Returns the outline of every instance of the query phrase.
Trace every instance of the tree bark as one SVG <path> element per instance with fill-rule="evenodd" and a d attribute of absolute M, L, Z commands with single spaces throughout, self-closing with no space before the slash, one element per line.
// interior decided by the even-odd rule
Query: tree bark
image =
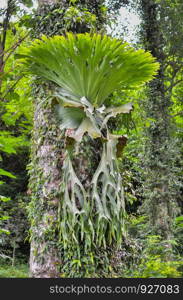
<path fill-rule="evenodd" d="M 59 1 L 57 0 L 38 0 L 38 4 L 40 8 L 42 5 L 51 5 L 56 3 L 57 2 Z"/>
<path fill-rule="evenodd" d="M 170 96 L 167 95 L 165 91 L 165 60 L 166 56 L 164 52 L 164 39 L 158 19 L 159 7 L 155 1 L 141 0 L 141 6 L 143 21 L 143 28 L 142 35 L 145 43 L 146 49 L 150 51 L 160 64 L 160 68 L 157 76 L 149 85 L 148 102 L 145 104 L 146 116 L 154 120 L 152 125 L 147 130 L 147 135 L 148 139 L 146 145 L 145 165 L 146 171 L 145 193 L 146 199 L 144 205 L 145 210 L 149 217 L 150 228 L 152 233 L 160 236 L 165 240 L 170 241 L 172 238 L 172 226 L 174 207 L 174 203 L 171 185 L 171 179 L 172 177 L 170 148 L 171 140 L 170 134 L 171 128 L 169 112 L 169 108 L 171 104 Z M 170 243 L 167 241 L 167 246 L 171 248 Z"/>
<path fill-rule="evenodd" d="M 60 265 L 60 258 L 57 246 L 58 237 L 57 232 L 58 204 L 60 200 L 59 188 L 61 181 L 62 155 L 62 141 L 61 134 L 58 127 L 55 123 L 54 113 L 48 102 L 46 102 L 44 108 L 40 103 L 40 99 L 36 99 L 35 104 L 34 125 L 32 151 L 32 165 L 30 173 L 31 176 L 29 193 L 32 193 L 32 200 L 30 206 L 30 219 L 32 220 L 31 229 L 31 243 L 30 266 L 31 277 L 41 277 L 39 278 L 59 277 L 58 265 Z"/>
<path fill-rule="evenodd" d="M 64 145 L 63 132 L 60 131 L 58 124 L 55 118 L 54 110 L 48 96 L 51 87 L 45 87 L 41 82 L 36 84 L 35 91 L 35 107 L 34 122 L 32 140 L 32 148 L 30 170 L 30 185 L 29 192 L 32 197 L 29 209 L 29 217 L 31 221 L 31 227 L 30 231 L 31 237 L 30 268 L 30 276 L 39 278 L 60 277 L 60 270 L 62 266 L 62 258 L 59 247 L 59 231 L 58 227 L 59 217 L 59 202 L 62 196 L 61 190 L 62 180 L 62 165 L 64 158 Z M 76 171 L 82 182 L 87 188 L 91 174 L 94 170 L 88 169 L 87 160 L 96 161 L 96 156 L 97 148 L 93 153 L 93 157 L 86 157 L 86 151 L 82 150 L 74 161 Z M 39 0 L 38 13 L 44 18 L 45 11 L 48 11 L 48 6 L 56 3 L 61 4 L 63 1 L 63 9 L 65 4 L 68 6 L 68 2 L 64 0 L 60 1 L 43 0 Z M 48 26 L 44 29 L 44 33 L 50 36 L 54 34 L 61 34 L 62 30 L 57 24 L 63 20 L 51 19 Z M 54 23 L 58 26 L 58 32 L 55 32 Z M 102 1 L 95 1 L 96 6 Z M 84 3 L 90 1 L 81 1 L 80 5 Z M 40 27 L 37 31 L 40 32 Z M 92 169 L 94 164 L 93 162 Z"/>
<path fill-rule="evenodd" d="M 12 8 L 13 4 L 13 2 L 12 0 L 8 0 L 7 5 L 7 6 L 4 18 L 2 25 L 2 33 L 0 37 L 0 74 L 3 74 L 4 70 L 4 55 L 6 40 L 7 32 L 11 15 Z M 2 81 L 1 79 L 0 82 L 0 90 L 1 92 Z"/>

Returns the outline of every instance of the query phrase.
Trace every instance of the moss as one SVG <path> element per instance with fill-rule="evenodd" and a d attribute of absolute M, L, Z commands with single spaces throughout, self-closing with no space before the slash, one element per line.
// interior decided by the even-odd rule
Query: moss
<path fill-rule="evenodd" d="M 29 276 L 28 265 L 26 264 L 22 264 L 14 266 L 11 266 L 7 264 L 8 265 L 5 264 L 1 265 L 0 266 L 0 278 L 28 278 Z"/>

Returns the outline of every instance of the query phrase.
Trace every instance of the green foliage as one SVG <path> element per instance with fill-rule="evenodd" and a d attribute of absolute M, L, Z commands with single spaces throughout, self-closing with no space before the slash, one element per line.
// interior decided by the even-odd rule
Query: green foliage
<path fill-rule="evenodd" d="M 145 144 L 144 145 L 144 153 L 142 162 L 143 186 L 143 195 L 144 199 L 142 209 L 149 217 L 149 229 L 151 234 L 160 235 L 164 239 L 170 240 L 173 233 L 173 220 L 179 209 L 177 204 L 180 200 L 180 207 L 182 206 L 180 199 L 182 199 L 180 171 L 181 161 L 180 148 L 175 138 L 178 132 L 172 117 L 170 116 L 176 107 L 173 103 L 179 102 L 179 111 L 181 111 L 181 104 L 175 95 L 175 91 L 181 82 L 182 74 L 182 56 L 180 59 L 180 52 L 182 52 L 182 35 L 181 16 L 179 12 L 182 10 L 182 1 L 172 1 L 166 0 L 154 1 L 140 0 L 139 6 L 142 19 L 141 30 L 141 36 L 143 39 L 143 45 L 157 58 L 160 63 L 160 69 L 156 78 L 149 85 L 149 90 L 146 90 L 146 97 L 143 105 L 148 123 L 144 131 Z M 170 242 L 170 249 L 172 247 Z"/>
<path fill-rule="evenodd" d="M 99 0 L 90 1 L 86 0 L 76 1 L 69 1 L 61 0 L 51 5 L 44 4 L 37 11 L 29 20 L 25 19 L 24 22 L 29 24 L 29 27 L 33 27 L 30 34 L 36 38 L 44 34 L 47 36 L 52 36 L 58 34 L 62 35 L 67 32 L 80 33 L 101 31 L 105 31 L 104 25 L 107 21 L 107 10 L 104 3 L 106 1 L 102 0 L 98 1 Z"/>
<path fill-rule="evenodd" d="M 122 276 L 132 278 L 173 278 L 182 277 L 183 263 L 182 257 L 180 255 L 177 251 L 177 248 L 179 241 L 178 239 L 167 240 L 163 240 L 161 236 L 156 235 L 152 235 L 149 229 L 148 224 L 148 217 L 144 215 L 129 215 L 128 223 L 127 225 L 128 231 L 126 243 L 126 249 L 122 251 L 124 251 L 124 255 L 122 259 Z"/>
<path fill-rule="evenodd" d="M 95 29 L 96 27 L 96 17 L 95 15 L 91 13 L 86 10 L 80 10 L 80 9 L 73 6 L 70 6 L 66 11 L 64 16 L 65 26 L 66 24 L 65 29 L 68 30 L 71 28 L 72 28 L 73 23 L 77 23 L 82 25 L 83 24 L 81 23 L 89 25 L 91 29 Z"/>
<path fill-rule="evenodd" d="M 36 40 L 30 48 L 24 50 L 25 60 L 24 62 L 32 74 L 38 75 L 57 84 L 60 88 L 55 95 L 60 103 L 58 110 L 61 117 L 62 125 L 61 129 L 76 129 L 75 134 L 70 136 L 79 141 L 82 139 L 83 134 L 87 131 L 92 138 L 102 137 L 101 129 L 105 128 L 108 120 L 112 117 L 116 117 L 117 114 L 128 113 L 132 110 L 131 104 L 114 107 L 105 107 L 104 104 L 111 94 L 119 88 L 125 90 L 143 83 L 151 79 L 158 67 L 151 55 L 141 50 L 137 51 L 118 40 L 105 36 L 94 34 L 93 36 L 80 34 L 75 36 L 69 33 L 66 37 L 57 36 L 50 38 L 43 37 L 43 42 Z"/>
<path fill-rule="evenodd" d="M 3 176 L 1 175 L 6 176 L 12 178 L 17 178 L 9 172 L 2 169 L 0 169 L 0 175 Z"/>
<path fill-rule="evenodd" d="M 15 260 L 17 258 L 12 256 L 19 256 L 20 254 L 20 244 L 21 246 L 22 255 L 26 252 L 27 248 L 27 243 L 26 239 L 28 235 L 28 225 L 26 207 L 29 198 L 20 194 L 15 196 L 13 200 L 9 201 L 11 199 L 8 197 L 1 197 L 2 202 L 1 208 L 3 212 L 3 226 L 6 232 L 8 232 L 8 236 L 6 235 L 1 235 L 0 242 L 0 246 L 1 252 L 6 254 Z M 16 205 L 16 207 L 14 203 L 11 202 L 15 201 Z M 16 254 L 15 252 L 16 249 Z"/>
<path fill-rule="evenodd" d="M 101 253 L 111 247 L 116 251 L 120 248 L 125 230 L 124 222 L 125 212 L 122 186 L 116 156 L 116 147 L 120 136 L 109 134 L 107 123 L 111 117 L 115 118 L 119 114 L 128 114 L 132 109 L 132 104 L 127 104 L 116 106 L 111 106 L 109 100 L 105 108 L 104 103 L 114 91 L 121 89 L 127 89 L 139 85 L 152 78 L 158 67 L 151 55 L 141 50 L 136 51 L 120 41 L 106 36 L 84 34 L 74 35 L 69 33 L 66 37 L 62 36 L 56 36 L 52 38 L 43 37 L 42 41 L 36 40 L 30 48 L 23 51 L 24 62 L 31 73 L 38 75 L 57 84 L 57 93 L 54 92 L 52 105 L 59 111 L 61 122 L 61 130 L 66 129 L 65 136 L 66 146 L 63 167 L 63 180 L 61 188 L 62 193 L 59 205 L 59 212 L 60 220 L 58 227 L 60 236 L 59 245 L 63 254 L 65 270 L 64 276 L 93 276 L 96 269 L 100 269 L 103 260 L 108 260 L 107 252 L 103 259 Z M 72 138 L 77 142 L 81 142 L 86 132 L 92 139 L 100 137 L 103 144 L 103 153 L 99 164 L 91 180 L 91 188 L 86 190 L 76 174 L 71 161 L 71 153 L 78 150 L 70 143 Z M 111 272 L 109 263 L 105 270 L 106 274 Z M 100 255 L 96 256 L 97 249 L 100 249 Z M 101 132 L 105 129 L 105 133 Z"/>
<path fill-rule="evenodd" d="M 176 253 L 181 256 L 183 255 L 183 247 L 182 243 L 183 231 L 183 216 L 181 215 L 177 217 L 174 220 L 174 225 L 173 223 L 174 235 L 176 240 L 175 249 Z"/>
<path fill-rule="evenodd" d="M 15 54 L 19 54 L 19 45 L 23 43 L 25 47 L 27 43 L 25 40 L 27 36 L 27 31 L 19 26 L 19 23 L 12 23 L 16 30 L 16 35 L 14 35 L 11 29 L 7 30 L 6 35 L 6 40 L 4 60 L 5 60 L 3 72 L 2 72 L 0 77 L 2 81 L 1 82 L 1 89 L 0 93 L 2 101 L 1 103 L 2 117 L 2 121 L 8 126 L 17 126 L 16 131 L 18 131 L 25 134 L 26 130 L 30 132 L 32 120 L 32 99 L 30 94 L 31 88 L 31 82 L 30 77 L 22 77 L 22 71 L 20 67 L 15 59 Z"/>
<path fill-rule="evenodd" d="M 143 251 L 141 255 L 140 263 L 138 264 L 136 268 L 131 275 L 132 277 L 137 278 L 173 278 L 182 277 L 182 273 L 178 270 L 183 264 L 183 262 L 180 257 L 176 256 L 175 255 L 172 259 L 171 256 L 167 262 L 167 252 L 172 251 L 168 248 L 167 243 L 167 241 L 162 241 L 160 236 L 153 236 L 151 235 L 147 237 L 146 243 Z"/>
<path fill-rule="evenodd" d="M 8 234 L 8 235 L 10 234 L 9 230 L 8 230 L 4 228 L 3 229 L 4 225 L 4 221 L 8 220 L 9 218 L 9 216 L 5 215 L 5 214 L 2 210 L 2 204 L 0 207 L 0 236 L 3 232 L 3 234 Z M 2 196 L 0 196 L 0 202 L 6 202 L 10 200 L 10 198 Z"/>
<path fill-rule="evenodd" d="M 159 43 L 159 48 L 164 50 L 164 86 L 167 98 L 159 102 L 155 111 L 151 103 L 157 94 L 152 95 L 152 101 L 147 101 L 147 90 L 138 91 L 133 86 L 130 91 L 124 81 L 133 74 L 133 80 L 139 79 L 138 68 L 123 70 L 122 86 L 112 93 L 110 88 L 116 84 L 116 61 L 111 62 L 109 46 L 99 48 L 97 67 L 92 64 L 92 58 L 96 59 L 89 40 L 80 48 L 79 40 L 76 50 L 72 45 L 72 37 L 65 39 L 65 48 L 54 48 L 53 42 L 59 43 L 59 38 L 34 42 L 40 49 L 40 62 L 44 62 L 44 68 L 47 72 L 47 78 L 60 86 L 55 93 L 56 109 L 61 128 L 66 131 L 65 147 L 68 152 L 64 164 L 64 182 L 60 189 L 64 195 L 60 203 L 59 224 L 53 222 L 52 227 L 47 229 L 47 246 L 51 245 L 53 235 L 60 231 L 59 247 L 64 261 L 61 276 L 79 277 L 86 276 L 116 277 L 110 262 L 118 255 L 106 245 L 117 246 L 116 241 L 120 244 L 125 231 L 124 224 L 124 199 L 127 213 L 136 213 L 140 205 L 144 200 L 142 191 L 146 191 L 146 197 L 153 196 L 148 185 L 149 176 L 145 171 L 145 144 L 147 140 L 146 128 L 156 135 L 158 126 L 161 131 L 162 122 L 158 123 L 156 115 L 162 120 L 166 119 L 160 115 L 160 105 L 170 99 L 174 103 L 169 107 L 170 119 L 172 124 L 171 135 L 179 140 L 177 144 L 173 139 L 168 145 L 157 147 L 157 151 L 162 150 L 163 156 L 169 157 L 170 172 L 166 174 L 174 189 L 173 198 L 179 202 L 180 209 L 182 209 L 182 196 L 179 192 L 182 187 L 182 139 L 183 135 L 182 126 L 182 28 L 182 0 L 156 0 L 160 26 L 163 38 L 149 31 Z M 29 137 L 32 125 L 32 106 L 30 94 L 33 80 L 29 77 L 21 77 L 22 68 L 14 56 L 14 50 L 20 56 L 24 53 L 17 47 L 27 33 L 26 28 L 32 29 L 31 34 L 37 38 L 43 33 L 49 36 L 64 34 L 68 31 L 79 32 L 95 32 L 95 28 L 101 30 L 107 14 L 103 1 L 74 0 L 70 1 L 59 1 L 53 5 L 45 5 L 34 15 L 27 15 L 19 4 L 20 2 L 31 8 L 32 0 L 13 1 L 11 1 L 11 14 L 16 16 L 16 22 L 9 23 L 6 34 L 5 57 L 6 61 L 4 70 L 0 76 L 3 81 L 1 87 L 1 119 L 0 148 L 3 159 L 0 174 L 2 176 L 0 194 L 1 207 L 0 216 L 0 242 L 3 258 L 6 252 L 12 260 L 12 249 L 24 248 L 24 240 L 27 234 L 24 229 L 28 228 L 24 206 L 28 199 L 22 195 L 14 196 L 21 191 L 26 191 L 26 176 L 21 167 L 28 161 L 25 157 L 29 146 Z M 148 236 L 147 221 L 148 217 L 141 216 L 137 218 L 131 216 L 131 224 L 127 224 L 130 236 L 127 235 L 126 264 L 122 273 L 122 277 L 181 277 L 181 259 L 176 255 L 167 261 L 166 241 L 162 241 L 158 236 Z M 100 164 L 93 177 L 91 193 L 85 190 L 71 160 L 77 156 L 76 142 L 86 139 L 86 130 L 92 138 L 103 138 L 103 153 Z M 106 134 L 105 129 L 100 126 L 105 123 L 111 132 L 119 136 L 128 134 L 128 144 L 117 165 L 115 149 L 118 140 Z M 183 251 L 182 243 L 183 231 L 182 216 L 175 218 L 173 228 L 176 241 L 170 243 L 178 254 L 182 255 Z M 27 271 L 18 266 L 14 268 L 5 265 L 0 268 L 0 277 L 28 277 Z M 40 188 L 43 183 L 40 170 L 36 168 L 37 160 L 34 165 L 36 175 L 35 186 L 39 188 L 36 196 L 40 197 Z M 131 105 L 125 113 L 118 108 L 128 102 L 133 102 L 133 121 L 131 123 Z M 112 9 L 118 9 L 129 1 L 113 1 L 108 1 Z M 118 172 L 119 164 L 123 180 L 124 192 L 116 193 L 116 188 L 121 180 Z M 40 203 L 37 200 L 36 213 L 31 215 L 34 223 L 37 217 Z M 128 45 L 121 45 L 122 50 L 134 52 Z M 115 209 L 115 201 L 121 209 L 119 214 Z M 153 153 L 148 163 L 156 161 Z M 63 64 L 66 58 L 68 64 L 61 68 L 59 64 Z M 109 75 L 107 87 L 103 79 Z M 149 116 L 144 111 L 145 105 L 149 111 Z M 55 132 L 49 128 L 50 135 L 54 136 Z M 114 148 L 109 150 L 109 143 L 113 143 Z M 101 41 L 105 42 L 108 38 L 101 36 Z M 93 37 L 93 45 L 97 40 L 97 35 Z M 145 211 L 153 207 L 147 204 Z M 167 156 L 162 149 L 168 148 Z M 54 64 L 55 75 L 50 64 Z M 178 143 L 180 153 L 175 149 Z M 115 157 L 113 162 L 107 156 Z M 89 158 L 91 170 L 93 161 Z M 177 179 L 171 177 L 174 171 Z M 132 1 L 134 6 L 140 1 Z M 176 165 L 171 163 L 176 157 Z M 49 41 L 50 49 L 45 48 Z M 43 49 L 47 54 L 44 60 Z M 62 141 L 56 146 L 60 149 Z M 84 149 L 88 156 L 87 145 Z M 0 10 L 0 16 L 6 12 Z M 40 136 L 40 144 L 44 138 Z M 130 126 L 130 133 L 126 130 Z M 75 130 L 77 133 L 73 141 Z M 159 165 L 162 160 L 157 159 Z M 84 102 L 80 100 L 85 96 Z M 157 181 L 153 179 L 152 185 Z M 150 199 L 150 204 L 155 203 Z M 45 102 L 45 107 L 49 105 Z M 77 54 L 74 58 L 73 53 Z"/>
<path fill-rule="evenodd" d="M 92 36 L 88 34 L 80 34 L 76 35 L 68 34 L 67 37 L 57 36 L 50 38 L 43 37 L 42 41 L 36 40 L 31 47 L 23 50 L 25 57 L 25 62 L 29 70 L 34 74 L 41 76 L 46 79 L 54 82 L 61 87 L 60 95 L 63 99 L 67 99 L 79 102 L 83 96 L 94 105 L 99 106 L 103 104 L 109 95 L 117 89 L 121 88 L 126 89 L 139 85 L 151 79 L 155 74 L 158 67 L 150 53 L 146 53 L 142 50 L 135 51 L 126 44 L 122 44 L 120 40 L 113 39 L 109 37 L 96 34 Z M 103 80 L 105 77 L 105 85 Z"/>
<path fill-rule="evenodd" d="M 33 1 L 31 0 L 20 0 L 21 3 L 30 8 L 31 7 L 33 6 Z"/>
<path fill-rule="evenodd" d="M 28 139 L 27 141 L 26 136 L 22 135 L 22 136 L 17 137 L 13 135 L 13 132 L 7 131 L 1 131 L 0 134 L 0 151 L 1 151 L 8 154 L 16 154 L 18 149 L 24 146 L 28 146 L 29 144 Z"/>
<path fill-rule="evenodd" d="M 93 177 L 91 184 L 92 188 L 91 192 L 91 196 L 86 191 L 74 172 L 69 156 L 65 159 L 63 167 L 63 192 L 64 194 L 60 202 L 60 223 L 58 226 L 60 233 L 60 245 L 62 245 L 67 254 L 66 256 L 68 261 L 68 255 L 74 255 L 74 257 L 70 258 L 67 264 L 70 264 L 72 272 L 79 271 L 80 267 L 84 273 L 80 273 L 80 276 L 85 276 L 92 275 L 88 268 L 83 267 L 86 263 L 94 267 L 92 269 L 98 268 L 99 262 L 94 254 L 99 247 L 106 251 L 110 246 L 115 245 L 118 249 L 121 244 L 123 235 L 125 231 L 124 224 L 124 213 L 123 191 L 121 187 L 121 178 L 119 173 L 116 179 L 115 171 L 116 169 L 115 162 L 111 161 L 110 156 L 114 157 L 113 148 L 110 141 L 109 144 L 104 146 L 103 152 L 100 164 Z M 87 255 L 88 252 L 92 255 L 84 263 L 85 254 Z M 71 250 L 75 249 L 77 256 Z M 71 276 L 75 273 L 70 273 L 67 275 Z"/>
<path fill-rule="evenodd" d="M 17 200 L 17 196 L 21 191 L 25 192 L 27 181 L 25 166 L 28 155 L 29 141 L 32 119 L 32 103 L 30 93 L 31 83 L 29 77 L 23 77 L 15 59 L 15 53 L 19 51 L 19 45 L 22 43 L 26 44 L 26 39 L 28 39 L 28 34 L 26 28 L 21 26 L 20 19 L 22 16 L 26 17 L 26 8 L 21 4 L 25 4 L 28 8 L 32 5 L 32 1 L 26 0 L 19 1 L 15 0 L 7 1 L 7 9 L 0 10 L 1 21 L 0 40 L 0 47 L 1 51 L 0 58 L 0 67 L 1 71 L 0 78 L 0 96 L 1 100 L 0 107 L 0 155 L 1 159 L 0 176 L 2 179 L 0 189 L 1 200 L 0 211 L 0 228 L 1 226 L 0 249 L 1 257 L 8 257 L 12 258 L 14 249 L 21 245 L 24 250 L 24 245 L 23 241 L 25 237 L 22 233 L 22 222 L 25 230 L 26 225 L 26 216 L 22 211 Z"/>
<path fill-rule="evenodd" d="M 131 275 L 135 278 L 182 278 L 182 274 L 178 269 L 183 263 L 183 262 L 179 261 L 162 261 L 162 259 L 157 255 L 158 256 L 154 256 L 147 258 L 148 259 L 141 262 L 143 263 L 138 266 L 138 270 Z"/>
<path fill-rule="evenodd" d="M 175 218 L 175 222 L 177 227 L 183 227 L 183 216 L 180 216 Z"/>
<path fill-rule="evenodd" d="M 24 264 L 20 264 L 12 267 L 12 266 L 7 264 L 4 264 L 0 265 L 0 278 L 28 278 L 29 276 L 28 270 L 28 266 Z"/>

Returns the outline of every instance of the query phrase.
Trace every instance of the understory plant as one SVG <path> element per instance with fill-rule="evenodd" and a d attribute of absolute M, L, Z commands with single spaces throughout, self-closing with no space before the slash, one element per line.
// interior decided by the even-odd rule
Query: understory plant
<path fill-rule="evenodd" d="M 94 274 L 96 267 L 100 268 L 101 264 L 106 266 L 106 273 L 110 274 L 111 269 L 108 257 L 115 257 L 121 246 L 123 237 L 125 233 L 125 207 L 122 182 L 118 166 L 116 151 L 123 138 L 119 135 L 115 135 L 109 129 L 108 122 L 111 118 L 115 119 L 118 114 L 129 115 L 133 108 L 132 103 L 126 103 L 122 101 L 115 106 L 111 106 L 111 100 L 114 92 L 136 88 L 152 78 L 156 73 L 158 66 L 151 54 L 142 50 L 135 50 L 127 44 L 105 35 L 93 34 L 73 34 L 69 33 L 65 36 L 56 36 L 49 38 L 43 36 L 41 40 L 35 40 L 29 48 L 23 50 L 22 60 L 28 71 L 46 81 L 52 82 L 52 104 L 55 110 L 55 116 L 58 120 L 58 124 L 63 135 L 65 147 L 63 157 L 62 180 L 60 184 L 62 193 L 59 205 L 58 218 L 58 242 L 62 255 L 63 266 L 62 271 L 62 276 L 82 276 L 86 277 Z M 100 162 L 92 177 L 90 184 L 87 188 L 76 174 L 73 164 L 73 158 L 80 149 L 80 144 L 86 136 L 92 139 L 98 139 L 102 145 L 102 150 Z"/>
<path fill-rule="evenodd" d="M 183 263 L 181 253 L 177 251 L 177 248 L 179 241 L 177 238 L 172 238 L 172 240 L 168 241 L 169 243 L 159 235 L 153 235 L 150 231 L 148 225 L 148 215 L 140 215 L 130 214 L 128 220 L 128 231 L 126 239 L 125 247 L 123 249 L 122 261 L 121 276 L 127 278 L 178 278 L 182 277 Z M 182 216 L 175 218 L 175 226 L 177 229 L 177 220 L 181 225 L 181 220 Z M 169 247 L 170 242 L 172 247 Z"/>
<path fill-rule="evenodd" d="M 169 254 L 170 250 L 167 247 L 167 240 L 162 240 L 160 236 L 154 235 L 148 235 L 144 241 L 140 241 L 143 243 L 143 250 L 138 254 L 139 256 L 136 264 L 131 264 L 131 266 L 126 269 L 125 277 L 140 278 L 182 278 L 182 270 L 183 262 L 181 258 L 178 254 L 171 255 L 171 259 L 167 260 L 167 251 Z M 172 244 L 176 243 L 172 239 Z"/>

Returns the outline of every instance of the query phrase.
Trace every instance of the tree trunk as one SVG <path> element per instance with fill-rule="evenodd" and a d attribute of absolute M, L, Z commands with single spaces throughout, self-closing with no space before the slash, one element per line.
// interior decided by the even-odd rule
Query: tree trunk
<path fill-rule="evenodd" d="M 32 195 L 32 200 L 30 206 L 31 232 L 31 244 L 30 267 L 31 277 L 58 277 L 59 273 L 56 266 L 60 263 L 59 253 L 57 247 L 57 223 L 59 196 L 59 186 L 61 182 L 62 152 L 62 141 L 59 130 L 55 123 L 54 115 L 52 109 L 47 101 L 45 101 L 44 106 L 40 104 L 40 99 L 44 95 L 39 91 L 40 98 L 35 100 L 34 129 L 33 134 L 32 153 L 30 189 L 29 191 Z"/>
<path fill-rule="evenodd" d="M 171 248 L 169 241 L 172 239 L 173 204 L 173 195 L 171 187 L 172 172 L 171 168 L 170 143 L 171 145 L 170 136 L 171 125 L 170 123 L 169 108 L 171 104 L 170 96 L 167 96 L 165 89 L 165 60 L 166 56 L 164 52 L 164 40 L 161 29 L 160 21 L 158 21 L 158 12 L 159 6 L 155 1 L 141 0 L 141 6 L 143 21 L 143 30 L 142 34 L 146 45 L 146 50 L 149 50 L 157 59 L 160 64 L 160 68 L 157 76 L 149 85 L 149 89 L 148 100 L 145 104 L 146 116 L 153 121 L 152 125 L 147 129 L 147 134 L 148 140 L 146 144 L 145 166 L 146 170 L 145 194 L 146 198 L 144 205 L 145 210 L 149 217 L 150 226 L 152 234 L 160 235 L 165 240 L 167 240 L 167 246 Z"/>
<path fill-rule="evenodd" d="M 51 5 L 56 3 L 57 2 L 59 1 L 57 0 L 38 0 L 39 7 L 41 7 L 43 5 Z"/>
<path fill-rule="evenodd" d="M 11 15 L 12 8 L 13 4 L 13 2 L 12 0 L 8 0 L 7 2 L 7 6 L 4 3 L 4 8 L 7 7 L 5 12 L 5 16 L 4 17 L 2 25 L 1 23 L 2 29 L 0 37 L 0 74 L 3 74 L 4 70 L 4 55 L 6 40 L 7 32 Z M 1 93 L 2 80 L 0 80 L 0 91 Z"/>
<path fill-rule="evenodd" d="M 55 118 L 54 110 L 51 101 L 49 101 L 49 94 L 50 86 L 44 86 L 41 82 L 36 84 L 35 89 L 35 105 L 34 123 L 32 139 L 32 146 L 31 163 L 29 167 L 30 179 L 30 187 L 29 192 L 32 197 L 29 209 L 29 217 L 31 221 L 31 242 L 30 265 L 30 275 L 33 277 L 45 278 L 54 277 L 60 277 L 60 271 L 62 264 L 62 258 L 58 242 L 59 238 L 59 202 L 62 196 L 61 190 L 62 180 L 62 165 L 64 158 L 64 143 L 63 132 L 61 132 Z M 63 1 L 39 0 L 38 14 L 43 18 L 43 24 L 38 23 L 38 28 L 34 30 L 38 39 L 40 32 L 40 28 L 42 28 L 42 33 L 49 35 L 62 34 L 64 31 L 61 15 L 57 18 L 50 14 L 50 21 L 46 20 L 46 27 L 44 19 L 47 15 L 50 5 L 53 4 L 55 10 L 58 1 L 58 7 L 63 9 L 68 7 L 69 1 L 61 0 Z M 92 160 L 92 157 L 86 157 L 86 150 L 83 156 L 81 152 L 74 162 L 77 169 L 77 173 L 80 177 L 84 185 L 87 186 L 92 170 L 88 170 L 84 163 L 89 159 Z M 97 10 L 101 1 L 94 1 Z M 93 153 L 93 161 L 96 161 L 96 150 Z M 81 1 L 80 5 L 84 3 L 86 5 L 90 1 Z"/>

